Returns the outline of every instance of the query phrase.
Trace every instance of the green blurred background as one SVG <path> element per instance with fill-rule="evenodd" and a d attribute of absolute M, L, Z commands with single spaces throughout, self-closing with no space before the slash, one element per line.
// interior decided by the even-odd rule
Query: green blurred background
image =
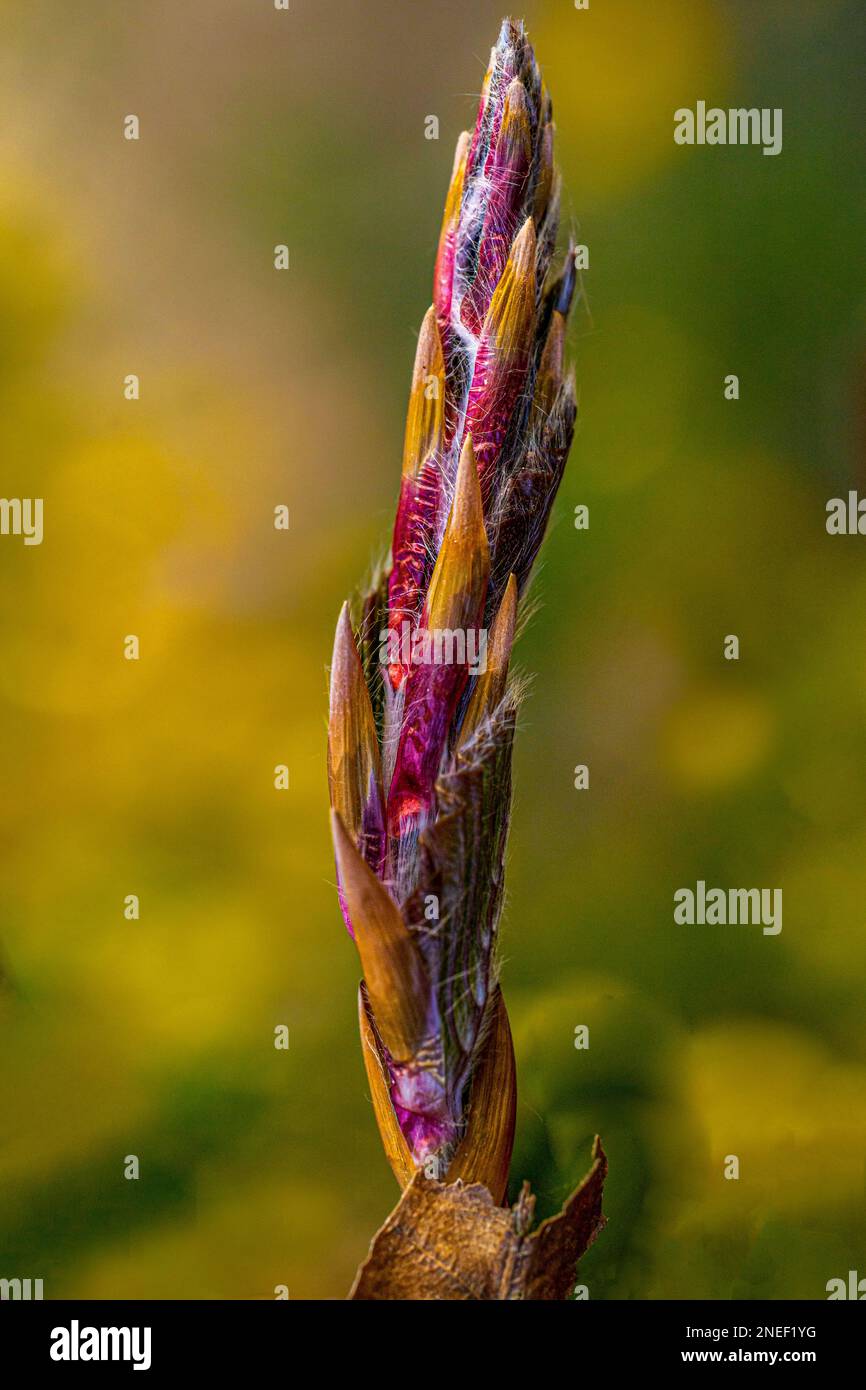
<path fill-rule="evenodd" d="M 429 302 L 432 264 L 454 142 L 473 110 L 502 9 L 488 0 L 292 0 L 288 15 L 265 0 L 7 0 L 0 83 L 0 416 L 4 495 L 45 497 L 45 544 L 0 538 L 0 753 L 2 773 L 0 1276 L 43 1277 L 46 1297 L 205 1298 L 340 1297 L 397 1192 L 379 1147 L 355 1031 L 356 960 L 338 917 L 325 807 L 326 667 L 337 608 L 388 540 L 416 329 Z M 866 483 L 862 119 L 858 104 L 866 25 L 857 0 L 590 0 L 543 0 L 523 8 L 553 95 L 568 228 L 591 249 L 574 335 L 582 419 L 519 659 L 536 677 L 518 738 L 503 977 L 515 1032 L 521 1092 L 515 1178 L 530 1177 L 549 1212 L 586 1169 L 594 1131 L 609 1151 L 608 1229 L 581 1267 L 592 1298 L 824 1297 L 827 1279 L 866 1269 L 866 573 L 861 539 L 825 535 L 825 501 Z M 674 146 L 672 111 L 696 103 L 784 108 L 784 153 Z M 674 925 L 672 893 L 696 882 L 784 889 L 784 931 Z M 740 663 L 722 660 L 724 634 L 740 635 Z M 141 375 L 141 401 L 123 400 L 123 377 Z M 273 246 L 289 244 L 291 271 L 273 270 Z M 141 661 L 123 660 L 125 634 L 140 635 Z M 574 764 L 590 765 L 590 791 L 573 790 Z M 723 400 L 723 376 L 740 375 L 741 400 Z M 292 509 L 288 534 L 272 529 L 276 504 Z M 121 138 L 127 113 L 142 121 L 138 144 Z M 274 764 L 290 766 L 290 790 L 274 791 Z M 123 919 L 128 893 L 141 895 L 141 921 Z M 571 526 L 576 503 L 590 506 L 589 532 Z M 740 1181 L 723 1180 L 725 1155 L 740 1156 Z M 424 139 L 426 115 L 439 115 L 441 140 Z M 129 1153 L 140 1156 L 140 1181 L 122 1177 Z M 291 1029 L 287 1053 L 272 1046 L 279 1023 Z M 580 1023 L 590 1025 L 590 1051 L 572 1045 Z"/>

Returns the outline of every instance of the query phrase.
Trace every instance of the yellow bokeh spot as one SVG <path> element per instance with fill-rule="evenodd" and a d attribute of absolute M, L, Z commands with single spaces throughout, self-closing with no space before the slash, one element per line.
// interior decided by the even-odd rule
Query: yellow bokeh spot
<path fill-rule="evenodd" d="M 611 4 L 593 4 L 583 12 L 566 3 L 550 8 L 530 30 L 550 90 L 554 93 L 559 156 L 578 207 L 581 199 L 614 195 L 634 185 L 680 152 L 673 142 L 673 111 L 702 97 L 716 103 L 723 96 L 729 68 L 723 23 L 717 7 L 704 0 L 683 4 L 681 0 L 618 0 Z"/>
<path fill-rule="evenodd" d="M 765 758 L 771 739 L 773 719 L 765 701 L 758 693 L 726 690 L 703 690 L 688 699 L 672 712 L 663 736 L 664 759 L 667 768 L 689 789 L 714 789 L 733 785 L 753 772 Z"/>
<path fill-rule="evenodd" d="M 721 1209 L 733 1188 L 742 1200 L 778 1211 L 822 1212 L 829 1191 L 837 1202 L 856 1197 L 863 1189 L 863 1155 L 866 1150 L 866 1067 L 836 1059 L 819 1042 L 798 1031 L 777 1024 L 731 1018 L 722 1025 L 706 1029 L 694 1039 L 688 1055 L 688 1090 L 705 1138 L 706 1197 L 703 1210 L 708 1213 L 715 1197 Z M 728 1154 L 739 1158 L 740 1179 L 725 1181 L 722 1168 Z"/>

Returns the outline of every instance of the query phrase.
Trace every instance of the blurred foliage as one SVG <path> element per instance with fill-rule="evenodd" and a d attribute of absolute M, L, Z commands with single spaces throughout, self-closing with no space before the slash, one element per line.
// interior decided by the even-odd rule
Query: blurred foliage
<path fill-rule="evenodd" d="M 14 0 L 3 58 L 0 389 L 5 495 L 45 497 L 44 546 L 0 542 L 0 753 L 4 776 L 0 961 L 8 984 L 0 1008 L 0 1273 L 45 1278 L 48 1296 L 205 1297 L 341 1296 L 396 1193 L 378 1146 L 355 1033 L 356 965 L 338 919 L 325 817 L 325 671 L 338 604 L 388 538 L 415 330 L 424 312 L 453 139 L 469 121 L 500 7 L 442 0 L 433 26 L 425 6 L 298 1 L 287 17 L 233 3 L 119 7 L 104 0 Z M 592 1297 L 823 1297 L 826 1280 L 863 1265 L 866 1181 L 866 852 L 866 581 L 857 540 L 826 537 L 825 500 L 865 484 L 859 84 L 865 15 L 853 1 L 618 0 L 583 11 L 541 0 L 524 10 L 554 97 L 567 215 L 591 249 L 586 311 L 574 337 L 582 420 L 519 659 L 536 677 L 518 738 L 503 981 L 514 1023 L 522 1101 L 514 1180 L 530 1177 L 549 1213 L 586 1169 L 596 1130 L 609 1153 L 608 1228 L 582 1266 Z M 784 151 L 677 149 L 671 137 L 673 109 L 703 97 L 712 103 L 784 107 Z M 784 931 L 674 926 L 672 892 L 696 881 L 784 888 Z M 143 118 L 139 146 L 119 138 L 128 110 Z M 292 246 L 292 272 L 274 275 L 272 245 Z M 740 664 L 721 660 L 725 633 L 740 634 Z M 141 373 L 142 400 L 122 400 L 126 372 Z M 126 633 L 141 635 L 140 663 L 121 660 Z M 287 536 L 270 525 L 277 502 L 292 508 Z M 742 399 L 724 402 L 721 379 L 738 372 Z M 590 792 L 572 790 L 575 763 L 590 765 Z M 440 114 L 442 140 L 422 139 L 427 113 Z M 126 894 L 141 895 L 141 921 L 123 920 Z M 571 528 L 576 503 L 590 505 L 590 531 Z M 290 765 L 290 791 L 272 789 L 277 762 Z M 139 1182 L 122 1178 L 127 1153 L 141 1158 Z M 276 1024 L 289 1025 L 290 1051 L 273 1049 Z M 740 1156 L 740 1181 L 722 1178 L 729 1153 Z M 578 1024 L 590 1028 L 589 1050 L 573 1047 Z"/>

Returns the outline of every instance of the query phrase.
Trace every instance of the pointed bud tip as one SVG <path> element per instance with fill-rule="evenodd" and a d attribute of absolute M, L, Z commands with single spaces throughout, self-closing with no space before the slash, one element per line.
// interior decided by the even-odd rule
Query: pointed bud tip
<path fill-rule="evenodd" d="M 555 310 L 567 318 L 570 310 L 577 280 L 577 247 L 572 243 L 566 255 L 558 283 L 554 305 Z"/>
<path fill-rule="evenodd" d="M 379 746 L 371 700 L 349 613 L 348 604 L 344 604 L 337 622 L 330 675 L 327 759 L 330 800 L 356 837 L 381 821 L 381 779 Z"/>
<path fill-rule="evenodd" d="M 442 543 L 430 582 L 424 620 L 431 629 L 474 625 L 479 619 L 489 575 L 489 549 L 484 521 L 483 504 L 477 462 L 471 437 L 467 435 L 462 447 L 456 475 L 454 493 Z"/>
<path fill-rule="evenodd" d="M 440 234 L 440 240 L 455 223 L 460 211 L 467 160 L 471 143 L 471 135 L 464 131 L 458 136 L 443 216 L 442 230 Z"/>
<path fill-rule="evenodd" d="M 518 593 L 516 577 L 511 573 L 506 585 L 495 617 L 491 628 L 490 641 L 489 663 L 493 671 L 501 675 L 503 682 L 507 671 L 515 634 L 518 602 Z"/>
<path fill-rule="evenodd" d="M 525 221 L 512 246 L 506 266 L 494 292 L 483 327 L 483 336 L 494 338 L 503 363 L 510 362 L 513 354 L 527 352 L 535 309 L 536 269 L 536 235 L 534 222 L 531 216 Z"/>
<path fill-rule="evenodd" d="M 338 634 L 344 637 L 348 635 L 354 643 L 354 635 L 351 622 L 350 609 L 349 600 L 344 600 L 339 613 L 338 617 L 336 630 Z"/>
<path fill-rule="evenodd" d="M 545 399 L 546 408 L 549 409 L 553 396 L 563 380 L 566 323 L 565 316 L 555 307 L 552 312 L 550 324 L 539 367 L 539 388 Z"/>
<path fill-rule="evenodd" d="M 515 77 L 510 81 L 505 94 L 505 109 L 506 115 L 510 109 L 513 115 L 519 109 L 529 113 L 529 105 L 525 87 L 519 77 Z"/>
<path fill-rule="evenodd" d="M 413 369 L 412 392 L 416 393 L 420 389 L 426 389 L 426 379 L 431 376 L 444 377 L 444 360 L 435 306 L 431 305 L 425 314 L 419 330 Z M 440 399 L 441 391 L 435 399 Z"/>
<path fill-rule="evenodd" d="M 536 234 L 534 220 L 530 215 L 525 221 L 513 244 L 509 260 L 516 274 L 526 275 L 534 269 L 536 253 Z"/>
<path fill-rule="evenodd" d="M 530 107 L 525 88 L 519 78 L 514 78 L 510 84 L 506 93 L 501 125 L 497 143 L 498 156 L 504 159 L 511 168 L 510 175 L 512 181 L 521 182 L 528 171 L 532 156 L 532 135 Z"/>
<path fill-rule="evenodd" d="M 402 476 L 417 477 L 426 460 L 440 445 L 442 437 L 445 385 L 445 364 L 435 305 L 431 305 L 422 322 L 417 343 L 404 438 Z"/>
<path fill-rule="evenodd" d="M 506 16 L 502 22 L 497 42 L 493 50 L 494 54 L 505 50 L 519 48 L 525 39 L 525 30 L 523 22 Z"/>
<path fill-rule="evenodd" d="M 395 1061 L 407 1061 L 420 1049 L 425 1037 L 429 985 L 422 956 L 393 899 L 358 851 L 339 813 L 332 809 L 331 824 L 339 880 L 354 933 L 375 1020 L 381 1036 Z"/>
<path fill-rule="evenodd" d="M 478 676 L 466 710 L 460 732 L 460 744 L 465 745 L 497 706 L 504 695 L 516 627 L 518 596 L 516 577 L 511 573 L 490 629 L 486 652 L 486 668 Z"/>
<path fill-rule="evenodd" d="M 500 612 L 505 612 L 508 616 L 508 620 L 513 628 L 516 618 L 518 595 L 517 581 L 515 574 L 511 572 L 507 581 L 500 608 Z"/>
<path fill-rule="evenodd" d="M 446 1181 L 452 1183 L 460 1177 L 466 1184 L 480 1182 L 487 1187 L 497 1205 L 505 1199 L 516 1121 L 516 1069 L 509 1021 L 500 989 L 497 987 L 491 1006 L 490 1028 L 480 1050 L 472 1080 L 465 1133 L 448 1170 Z"/>
<path fill-rule="evenodd" d="M 468 154 L 471 143 L 471 133 L 467 131 L 463 131 L 458 137 L 456 144 L 454 158 L 452 168 L 452 180 L 458 172 L 464 160 Z"/>
<path fill-rule="evenodd" d="M 483 510 L 476 456 L 471 435 L 467 434 L 461 449 L 456 478 L 452 513 L 454 522 L 483 529 Z"/>
<path fill-rule="evenodd" d="M 336 624 L 332 656 L 330 679 L 331 712 L 334 713 L 335 702 L 349 698 L 353 676 L 361 666 L 350 615 L 348 601 L 342 605 Z"/>

